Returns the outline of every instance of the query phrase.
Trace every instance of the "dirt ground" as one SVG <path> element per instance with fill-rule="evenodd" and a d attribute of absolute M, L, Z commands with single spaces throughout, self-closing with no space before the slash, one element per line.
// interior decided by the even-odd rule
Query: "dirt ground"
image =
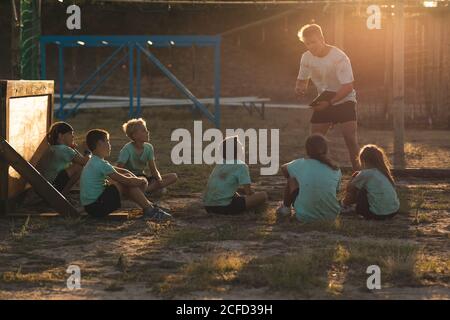
<path fill-rule="evenodd" d="M 401 213 L 391 221 L 369 222 L 352 215 L 339 216 L 335 222 L 302 224 L 292 218 L 278 219 L 275 210 L 282 193 L 284 181 L 281 176 L 260 176 L 258 166 L 252 166 L 251 171 L 256 190 L 266 190 L 270 196 L 267 206 L 240 216 L 212 216 L 206 213 L 201 204 L 201 194 L 212 166 L 203 165 L 172 165 L 169 152 L 175 143 L 170 141 L 170 133 L 177 128 L 192 129 L 192 116 L 188 110 L 147 109 L 143 116 L 148 122 L 160 172 L 177 172 L 180 180 L 163 195 L 156 195 L 150 199 L 169 209 L 175 219 L 162 225 L 139 219 L 140 210 L 127 200 L 122 210 L 129 218 L 97 220 L 86 218 L 0 218 L 0 299 L 313 299 L 450 299 L 450 181 L 446 179 L 425 179 L 411 178 L 398 180 L 398 190 L 401 201 Z M 303 142 L 308 132 L 309 113 L 305 111 L 268 110 L 266 120 L 248 116 L 243 109 L 223 108 L 223 128 L 280 128 L 280 163 L 304 155 Z M 410 131 L 406 132 L 406 154 L 408 167 L 450 168 L 450 144 L 448 131 Z M 126 139 L 119 126 L 127 117 L 126 110 L 84 112 L 69 121 L 75 128 L 79 144 L 89 128 L 100 127 L 110 131 L 113 149 L 110 161 L 114 161 Z M 392 155 L 392 132 L 360 128 L 360 143 L 378 143 Z M 349 165 L 344 142 L 339 135 L 339 127 L 330 132 L 331 154 L 343 166 Z M 379 265 L 381 272 L 381 290 L 368 290 L 366 268 L 371 265 Z M 78 265 L 81 271 L 81 289 L 69 290 L 65 284 L 69 276 L 66 271 L 69 265 Z M 40 203 L 19 208 L 20 213 L 52 212 Z M 75 189 L 71 196 L 75 202 L 79 193 Z M 345 172 L 344 183 L 348 178 L 349 172 Z"/>

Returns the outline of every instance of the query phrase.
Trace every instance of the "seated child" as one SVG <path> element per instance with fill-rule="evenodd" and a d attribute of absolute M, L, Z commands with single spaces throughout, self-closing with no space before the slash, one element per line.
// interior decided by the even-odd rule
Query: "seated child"
<path fill-rule="evenodd" d="M 60 192 L 64 195 L 68 194 L 75 183 L 79 180 L 83 166 L 88 162 L 90 156 L 83 156 L 75 149 L 74 138 L 74 130 L 67 122 L 57 122 L 52 125 L 48 134 L 47 135 L 47 140 L 50 146 L 39 162 L 39 170 L 46 179 Z"/>
<path fill-rule="evenodd" d="M 80 200 L 86 211 L 91 216 L 100 218 L 108 215 L 121 207 L 121 196 L 125 196 L 140 206 L 143 210 L 143 217 L 158 220 L 166 220 L 171 218 L 172 216 L 154 205 L 145 197 L 144 192 L 148 185 L 146 177 L 137 177 L 127 170 L 113 167 L 105 158 L 110 155 L 111 148 L 108 132 L 100 129 L 93 129 L 88 132 L 86 136 L 86 143 L 88 147 L 92 152 L 92 156 L 83 169 L 80 180 Z"/>
<path fill-rule="evenodd" d="M 307 158 L 302 158 L 295 160 L 283 165 L 281 168 L 283 175 L 288 179 L 285 187 L 283 204 L 277 209 L 277 213 L 281 215 L 291 215 L 291 206 L 293 203 L 295 210 L 297 219 L 303 222 L 307 222 L 330 219 L 335 219 L 340 211 L 340 206 L 337 198 L 337 194 L 341 177 L 341 171 L 337 166 L 328 156 L 328 147 L 326 138 L 319 134 L 313 134 L 308 137 L 305 143 Z"/>
<path fill-rule="evenodd" d="M 400 203 L 395 188 L 395 184 L 389 168 L 389 162 L 383 150 L 379 147 L 375 145 L 365 145 L 360 151 L 359 156 L 359 160 L 362 170 L 354 173 L 346 188 L 346 194 L 342 204 L 349 205 L 356 203 L 356 213 L 367 219 L 382 220 L 391 218 L 397 214 L 400 207 Z"/>
<path fill-rule="evenodd" d="M 203 200 L 205 208 L 208 213 L 226 214 L 238 214 L 248 209 L 252 209 L 262 204 L 267 201 L 267 194 L 264 192 L 253 192 L 251 189 L 251 180 L 248 167 L 243 161 L 239 160 L 239 152 L 243 155 L 243 149 L 242 145 L 239 141 L 237 136 L 226 138 L 221 144 L 220 148 L 222 152 L 224 163 L 216 165 L 209 177 Z M 237 192 L 240 187 L 246 195 L 241 195 Z M 234 152 L 227 152 L 229 150 Z"/>
<path fill-rule="evenodd" d="M 152 192 L 159 189 L 163 189 L 177 181 L 177 177 L 176 173 L 170 173 L 161 175 L 156 166 L 153 146 L 149 142 L 149 131 L 147 130 L 146 123 L 142 118 L 137 119 L 131 119 L 123 125 L 124 132 L 131 141 L 126 144 L 120 151 L 117 163 L 118 167 L 127 169 L 137 176 L 142 176 L 147 178 L 148 182 L 147 192 Z M 151 175 L 146 177 L 144 170 L 148 168 L 150 169 Z"/>

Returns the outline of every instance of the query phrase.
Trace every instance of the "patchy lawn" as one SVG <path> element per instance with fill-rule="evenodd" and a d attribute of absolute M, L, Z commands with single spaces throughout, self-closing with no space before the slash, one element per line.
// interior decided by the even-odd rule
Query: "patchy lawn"
<path fill-rule="evenodd" d="M 165 194 L 154 199 L 171 210 L 175 219 L 162 225 L 139 219 L 140 210 L 125 200 L 123 212 L 129 213 L 129 219 L 92 220 L 88 218 L 5 218 L 0 220 L 0 299 L 49 299 L 148 298 L 241 299 L 252 298 L 281 299 L 323 298 L 378 299 L 382 298 L 431 299 L 450 298 L 450 180 L 401 179 L 398 183 L 402 206 L 400 214 L 391 221 L 365 221 L 353 215 L 340 216 L 335 222 L 302 224 L 293 218 L 278 219 L 274 212 L 282 193 L 284 180 L 279 176 L 259 176 L 258 166 L 252 166 L 252 176 L 257 190 L 269 192 L 269 206 L 238 216 L 213 216 L 206 213 L 199 200 L 212 166 L 202 165 L 171 165 L 170 150 L 175 143 L 170 141 L 171 130 L 178 128 L 192 129 L 191 113 L 183 109 L 175 111 L 163 108 L 147 110 L 144 115 L 148 123 L 161 172 L 178 172 L 180 181 Z M 286 162 L 304 154 L 303 142 L 307 134 L 309 113 L 304 111 L 267 110 L 267 120 L 250 117 L 241 109 L 228 108 L 223 111 L 223 128 L 280 128 L 280 148 L 281 162 Z M 450 167 L 450 142 L 446 131 L 408 131 L 406 150 L 409 167 Z M 72 120 L 79 142 L 88 129 L 98 127 L 110 130 L 113 145 L 112 162 L 126 139 L 119 126 L 128 117 L 125 109 L 112 112 L 83 112 Z M 378 143 L 392 153 L 392 132 L 360 128 L 360 143 Z M 336 128 L 330 133 L 331 153 L 344 166 L 348 164 L 345 146 Z M 381 269 L 382 290 L 368 291 L 366 268 L 377 264 Z M 78 265 L 81 269 L 81 289 L 72 291 L 66 288 L 68 265 Z M 41 204 L 19 210 L 25 213 L 50 211 Z M 72 196 L 74 200 L 79 196 L 75 189 Z"/>

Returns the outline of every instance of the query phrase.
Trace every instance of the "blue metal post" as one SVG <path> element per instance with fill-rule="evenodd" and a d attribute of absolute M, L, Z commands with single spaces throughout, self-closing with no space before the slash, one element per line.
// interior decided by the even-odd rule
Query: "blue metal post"
<path fill-rule="evenodd" d="M 60 105 L 59 110 L 57 114 L 57 118 L 64 119 L 64 109 L 63 111 L 64 105 L 64 97 L 63 99 L 64 93 L 64 66 L 63 53 L 63 49 L 62 44 L 58 45 L 59 75 L 59 85 L 60 101 Z"/>
<path fill-rule="evenodd" d="M 134 72 L 133 74 L 134 64 L 133 60 L 134 52 L 134 45 L 133 43 L 129 43 L 129 100 L 129 117 L 131 118 L 133 115 L 133 100 L 134 80 Z"/>
<path fill-rule="evenodd" d="M 136 118 L 140 116 L 141 114 L 141 53 L 139 49 L 137 49 L 136 52 L 137 56 L 136 57 L 136 93 L 137 99 L 136 114 Z"/>
<path fill-rule="evenodd" d="M 215 51 L 214 81 L 214 118 L 216 127 L 220 129 L 221 119 L 220 101 L 221 83 L 221 61 L 220 63 L 221 57 L 221 39 L 219 36 L 215 45 Z"/>

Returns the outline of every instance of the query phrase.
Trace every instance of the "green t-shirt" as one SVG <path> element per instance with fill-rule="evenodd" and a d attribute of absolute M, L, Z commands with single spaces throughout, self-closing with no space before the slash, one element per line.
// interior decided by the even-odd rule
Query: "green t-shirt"
<path fill-rule="evenodd" d="M 142 154 L 138 154 L 135 147 L 131 141 L 122 148 L 119 154 L 117 162 L 124 164 L 125 168 L 137 175 L 141 175 L 144 174 L 144 170 L 148 167 L 148 163 L 150 160 L 154 160 L 154 150 L 153 146 L 149 143 L 144 143 L 143 148 Z"/>
<path fill-rule="evenodd" d="M 45 153 L 43 157 L 40 161 L 41 172 L 44 177 L 51 183 L 53 183 L 59 173 L 69 167 L 71 163 L 77 154 L 77 152 L 72 148 L 63 144 L 58 145 L 51 145 Z"/>
<path fill-rule="evenodd" d="M 362 170 L 352 179 L 351 184 L 358 189 L 365 189 L 367 192 L 367 196 L 369 204 L 369 208 L 371 212 L 377 215 L 386 215 L 394 213 L 399 210 L 400 204 L 395 188 L 386 176 L 376 168 Z"/>
<path fill-rule="evenodd" d="M 309 222 L 319 220 L 333 219 L 340 213 L 340 206 L 336 196 L 338 191 L 342 174 L 340 170 L 335 170 L 315 159 L 305 159 L 301 158 L 288 163 L 287 169 L 290 177 L 295 178 L 299 185 L 299 193 L 295 200 L 294 205 L 297 218 L 301 221 Z"/>
<path fill-rule="evenodd" d="M 209 178 L 203 200 L 205 206 L 226 206 L 230 204 L 232 199 L 238 188 L 242 185 L 250 184 L 251 180 L 248 167 L 245 163 L 239 160 L 235 161 L 226 161 L 225 163 L 216 165 Z"/>
<path fill-rule="evenodd" d="M 116 172 L 112 165 L 106 160 L 102 159 L 95 155 L 94 154 L 84 167 L 81 174 L 80 181 L 80 197 L 81 205 L 85 206 L 90 204 L 96 201 L 98 197 L 102 194 L 107 184 L 107 177 L 112 173 Z"/>

